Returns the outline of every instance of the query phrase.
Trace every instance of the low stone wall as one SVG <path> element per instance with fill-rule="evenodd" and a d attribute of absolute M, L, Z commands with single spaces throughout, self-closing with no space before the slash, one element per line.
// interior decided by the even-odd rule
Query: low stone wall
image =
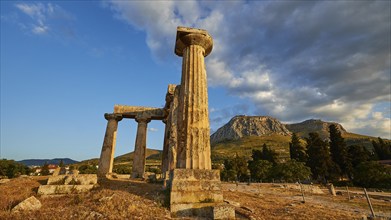
<path fill-rule="evenodd" d="M 53 176 L 49 177 L 47 185 L 41 185 L 38 190 L 38 194 L 41 195 L 65 194 L 70 194 L 87 192 L 92 189 L 97 185 L 97 175 L 93 174 L 80 174 L 76 175 L 63 175 Z"/>

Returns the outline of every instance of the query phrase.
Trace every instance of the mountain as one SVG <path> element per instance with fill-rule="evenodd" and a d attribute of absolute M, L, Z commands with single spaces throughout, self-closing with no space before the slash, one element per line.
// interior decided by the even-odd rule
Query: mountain
<path fill-rule="evenodd" d="M 226 140 L 237 140 L 244 137 L 249 136 L 261 136 L 274 134 L 286 136 L 290 136 L 291 132 L 281 122 L 274 118 L 266 116 L 245 116 L 242 115 L 234 117 L 226 124 L 222 127 L 218 129 L 215 133 L 211 135 L 211 142 L 212 144 L 220 142 Z"/>
<path fill-rule="evenodd" d="M 346 135 L 347 131 L 343 128 L 343 126 L 337 123 L 333 122 L 325 122 L 321 120 L 317 119 L 309 119 L 311 120 L 307 120 L 300 123 L 291 124 L 287 124 L 285 125 L 287 129 L 296 134 L 302 137 L 308 137 L 308 134 L 312 132 L 317 132 L 323 139 L 328 138 L 329 134 L 329 126 L 333 124 L 334 124 L 341 133 L 341 135 Z"/>
<path fill-rule="evenodd" d="M 301 139 L 303 146 L 305 145 L 305 137 L 308 137 L 308 133 L 313 132 L 318 132 L 323 139 L 328 139 L 329 135 L 328 127 L 332 124 L 336 125 L 348 145 L 360 145 L 365 146 L 368 150 L 372 150 L 372 140 L 376 140 L 378 138 L 351 133 L 345 130 L 342 125 L 334 122 L 327 122 L 317 119 L 311 119 L 299 123 L 289 124 L 284 124 L 274 118 L 266 116 L 245 116 L 242 115 L 234 117 L 226 124 L 217 130 L 211 137 L 212 159 L 214 161 L 223 159 L 234 156 L 237 154 L 243 156 L 250 157 L 252 149 L 261 149 L 263 144 L 265 144 L 269 147 L 277 152 L 282 160 L 289 158 L 289 143 L 291 140 L 291 134 L 296 132 Z"/>
<path fill-rule="evenodd" d="M 78 161 L 73 160 L 69 158 L 56 158 L 54 159 L 29 159 L 18 161 L 16 162 L 23 164 L 27 166 L 41 166 L 45 164 L 45 163 L 50 164 L 60 164 L 61 159 L 62 160 L 64 164 L 71 164 L 78 163 Z"/>

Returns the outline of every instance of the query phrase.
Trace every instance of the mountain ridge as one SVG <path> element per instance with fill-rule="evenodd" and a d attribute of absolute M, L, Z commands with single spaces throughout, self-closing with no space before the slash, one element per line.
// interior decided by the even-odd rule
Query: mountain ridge
<path fill-rule="evenodd" d="M 323 121 L 319 119 L 311 119 L 296 123 L 289 124 L 285 124 L 281 122 L 277 119 L 273 117 L 267 116 L 251 116 L 239 115 L 233 117 L 230 121 L 221 127 L 215 132 L 211 136 L 211 143 L 213 144 L 218 143 L 222 141 L 233 140 L 237 140 L 244 137 L 249 136 L 259 136 L 275 134 L 286 136 L 290 136 L 294 133 L 298 134 L 301 138 L 307 137 L 309 132 L 317 132 L 324 139 L 328 137 L 328 127 L 332 124 L 336 125 L 337 129 L 344 135 L 349 134 L 344 127 L 340 124 L 336 122 L 331 122 Z"/>
<path fill-rule="evenodd" d="M 26 159 L 18 161 L 16 162 L 23 164 L 27 166 L 43 166 L 45 163 L 50 164 L 56 164 L 56 165 L 60 164 L 61 159 L 62 160 L 64 164 L 68 165 L 69 164 L 74 164 L 80 162 L 69 158 L 55 158 L 53 159 Z"/>

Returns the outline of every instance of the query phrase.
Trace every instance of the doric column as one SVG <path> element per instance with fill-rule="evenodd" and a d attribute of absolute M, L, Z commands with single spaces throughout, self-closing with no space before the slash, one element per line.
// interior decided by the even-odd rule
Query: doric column
<path fill-rule="evenodd" d="M 138 123 L 137 133 L 136 137 L 134 154 L 133 161 L 132 174 L 132 178 L 143 178 L 144 176 L 146 160 L 146 151 L 147 129 L 147 123 L 150 122 L 150 118 L 142 117 L 136 117 L 135 119 Z"/>
<path fill-rule="evenodd" d="M 165 125 L 164 139 L 163 144 L 162 161 L 161 170 L 164 178 L 166 177 L 166 173 L 168 170 L 168 162 L 169 140 L 169 124 L 167 124 L 167 119 L 165 119 L 162 121 Z"/>
<path fill-rule="evenodd" d="M 122 115 L 118 114 L 105 114 L 104 116 L 106 120 L 108 120 L 106 131 L 103 144 L 99 162 L 98 171 L 98 175 L 101 176 L 107 176 L 105 175 L 112 172 L 114 156 L 115 147 L 116 141 L 116 137 L 118 125 L 118 121 L 122 121 Z"/>
<path fill-rule="evenodd" d="M 206 71 L 204 61 L 204 57 L 208 55 L 212 50 L 213 42 L 212 38 L 206 31 L 198 29 L 178 27 L 175 50 L 176 55 L 183 56 L 181 85 L 179 99 L 178 134 L 178 145 L 177 168 L 202 169 L 211 169 L 210 144 L 210 129 L 208 111 L 208 104 L 207 81 Z"/>

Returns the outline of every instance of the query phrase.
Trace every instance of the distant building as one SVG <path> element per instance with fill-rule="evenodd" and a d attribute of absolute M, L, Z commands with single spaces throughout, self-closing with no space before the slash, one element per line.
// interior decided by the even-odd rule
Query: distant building
<path fill-rule="evenodd" d="M 50 175 L 51 174 L 57 169 L 58 165 L 53 164 L 49 164 L 48 167 Z"/>

